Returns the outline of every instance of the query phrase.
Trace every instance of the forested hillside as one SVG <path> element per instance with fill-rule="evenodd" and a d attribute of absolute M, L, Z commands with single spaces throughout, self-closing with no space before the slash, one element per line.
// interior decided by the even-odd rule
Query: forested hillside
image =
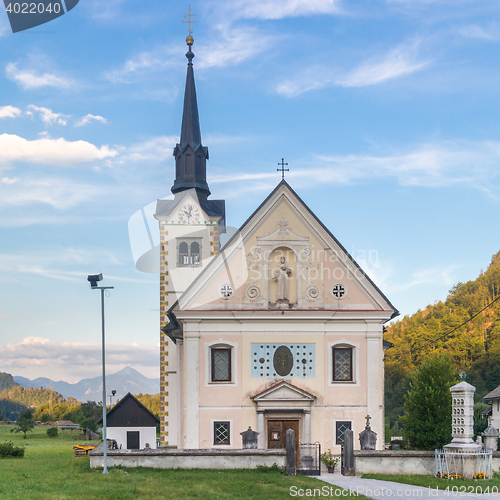
<path fill-rule="evenodd" d="M 486 272 L 482 272 L 476 280 L 465 283 L 459 283 L 450 290 L 450 294 L 444 302 L 439 302 L 411 316 L 407 316 L 387 328 L 384 338 L 395 345 L 386 352 L 385 363 L 386 403 L 386 415 L 392 429 L 404 411 L 404 396 L 407 392 L 411 375 L 427 356 L 437 353 L 448 353 L 457 375 L 464 370 L 467 374 L 467 381 L 476 387 L 476 402 L 481 401 L 483 396 L 500 384 L 500 252 L 494 255 Z"/>
<path fill-rule="evenodd" d="M 0 413 L 3 417 L 14 421 L 26 409 L 33 411 L 35 420 L 47 421 L 70 420 L 83 426 L 95 428 L 98 421 L 102 416 L 102 405 L 91 401 L 82 403 L 71 397 L 64 398 L 59 392 L 48 389 L 36 388 L 28 388 L 15 384 L 11 375 L 7 373 L 0 373 L 0 388 L 5 387 L 0 392 Z M 159 417 L 160 411 L 160 394 L 151 395 L 139 393 L 136 397 L 149 409 Z"/>
<path fill-rule="evenodd" d="M 0 394 L 0 410 L 3 416 L 12 419 L 16 419 L 21 412 L 27 409 L 33 410 L 40 405 L 51 402 L 55 404 L 64 402 L 63 396 L 57 392 L 48 389 L 34 388 L 25 388 L 18 385 L 15 385 L 3 390 Z"/>
<path fill-rule="evenodd" d="M 7 389 L 16 385 L 15 381 L 13 379 L 12 375 L 8 373 L 0 372 L 0 393 L 5 389 Z"/>

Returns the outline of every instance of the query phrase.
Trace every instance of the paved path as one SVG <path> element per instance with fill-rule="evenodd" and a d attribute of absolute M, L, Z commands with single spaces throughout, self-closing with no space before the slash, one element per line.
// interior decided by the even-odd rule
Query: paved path
<path fill-rule="evenodd" d="M 483 492 L 488 487 L 488 482 L 478 482 L 476 493 L 451 491 L 454 482 L 450 481 L 450 491 L 439 490 L 386 481 L 371 479 L 365 479 L 358 477 L 343 476 L 339 473 L 318 476 L 318 479 L 330 484 L 341 487 L 352 492 L 347 498 L 356 498 L 355 493 L 364 495 L 370 499 L 381 500 L 386 500 L 389 498 L 414 499 L 445 499 L 449 500 L 465 498 L 470 499 L 495 500 L 500 500 L 500 493 L 494 493 L 480 494 L 481 488 Z M 322 492 L 321 497 L 327 497 L 332 495 Z M 305 491 L 303 498 L 307 498 Z M 297 494 L 296 498 L 302 498 Z"/>

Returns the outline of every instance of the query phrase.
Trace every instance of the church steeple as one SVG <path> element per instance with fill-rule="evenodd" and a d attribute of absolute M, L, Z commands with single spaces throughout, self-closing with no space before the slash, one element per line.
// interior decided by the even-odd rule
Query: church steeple
<path fill-rule="evenodd" d="M 193 36 L 189 35 L 186 40 L 189 49 L 186 55 L 188 62 L 180 141 L 175 147 L 173 153 L 175 157 L 176 167 L 176 176 L 174 184 L 171 189 L 173 194 L 183 191 L 194 188 L 201 199 L 205 199 L 211 194 L 206 179 L 206 161 L 209 157 L 208 152 L 208 148 L 202 145 L 193 68 L 193 62 L 194 54 L 191 49 L 194 42 Z"/>

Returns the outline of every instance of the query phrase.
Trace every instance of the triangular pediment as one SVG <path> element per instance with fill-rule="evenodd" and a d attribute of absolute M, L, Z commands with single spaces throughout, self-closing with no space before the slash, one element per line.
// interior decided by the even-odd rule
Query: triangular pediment
<path fill-rule="evenodd" d="M 396 315 L 397 311 L 340 243 L 319 220 L 286 182 L 282 181 L 188 288 L 169 312 L 174 314 L 178 311 L 264 310 L 287 309 L 304 310 L 378 312 L 382 320 L 387 320 Z M 286 286 L 280 289 L 279 280 L 285 274 Z M 286 273 L 279 272 L 281 264 L 285 266 Z"/>
<path fill-rule="evenodd" d="M 299 401 L 310 404 L 317 397 L 302 389 L 301 389 L 286 381 L 281 381 L 258 393 L 251 397 L 254 402 L 263 403 L 294 401 Z"/>

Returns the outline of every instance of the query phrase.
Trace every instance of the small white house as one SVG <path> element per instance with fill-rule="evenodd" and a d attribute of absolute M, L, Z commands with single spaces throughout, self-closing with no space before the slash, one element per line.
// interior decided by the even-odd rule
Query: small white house
<path fill-rule="evenodd" d="M 119 449 L 143 449 L 147 448 L 156 449 L 156 424 L 160 422 L 158 418 L 135 397 L 131 393 L 127 393 L 107 414 L 107 439 L 111 439 L 116 440 Z"/>
<path fill-rule="evenodd" d="M 491 406 L 487 414 L 490 418 L 490 426 L 500 430 L 500 386 L 496 388 L 485 396 L 484 395 L 483 401 Z"/>

